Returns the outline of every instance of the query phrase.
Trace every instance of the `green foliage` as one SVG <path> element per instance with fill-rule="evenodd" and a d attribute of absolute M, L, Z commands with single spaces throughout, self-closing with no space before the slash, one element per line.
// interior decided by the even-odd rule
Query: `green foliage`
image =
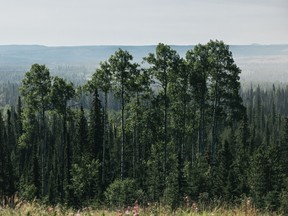
<path fill-rule="evenodd" d="M 22 177 L 19 184 L 19 195 L 25 200 L 30 201 L 34 200 L 37 196 L 37 190 L 38 190 L 36 186 L 32 183 L 25 183 L 24 179 Z"/>
<path fill-rule="evenodd" d="M 121 150 L 120 161 L 120 175 L 122 180 L 129 172 L 125 166 L 127 162 L 126 151 L 125 153 L 127 143 L 126 138 L 126 134 L 125 127 L 126 129 L 125 112 L 126 102 L 130 101 L 129 100 L 130 93 L 135 76 L 132 76 L 136 73 L 138 73 L 138 64 L 132 63 L 133 57 L 129 52 L 120 49 L 110 57 L 108 61 L 110 65 L 110 69 L 112 74 L 112 78 L 114 90 L 114 94 L 116 98 L 120 99 L 121 105 L 121 147 L 120 152 Z"/>
<path fill-rule="evenodd" d="M 99 169 L 100 163 L 96 160 L 89 160 L 86 156 L 82 156 L 79 162 L 74 164 L 72 164 L 71 175 L 72 176 L 71 181 L 71 185 L 69 185 L 69 188 L 73 191 L 74 201 L 76 205 L 80 205 L 84 203 L 88 200 L 89 201 L 92 199 L 96 198 L 100 190 L 99 185 Z"/>
<path fill-rule="evenodd" d="M 175 143 L 170 142 L 168 147 L 169 147 L 170 152 L 168 160 L 168 176 L 167 176 L 165 184 L 166 184 L 163 195 L 165 203 L 172 207 L 173 211 L 179 204 L 179 199 L 181 199 L 181 197 L 179 197 L 179 189 L 180 191 L 179 184 L 179 166 L 177 158 L 177 153 L 176 155 L 174 150 L 173 152 L 173 144 Z"/>
<path fill-rule="evenodd" d="M 164 187 L 165 181 L 163 166 L 163 152 L 162 150 L 163 142 L 159 142 L 154 144 L 151 146 L 151 154 L 150 158 L 147 163 L 148 170 L 148 174 L 147 179 L 148 180 L 147 184 L 148 190 L 148 194 L 147 194 L 150 200 L 155 201 L 159 201 L 162 196 Z"/>
<path fill-rule="evenodd" d="M 148 54 L 142 66 L 132 62 L 134 57 L 122 49 L 115 52 L 108 60 L 103 62 L 84 86 L 77 86 L 77 98 L 73 84 L 61 78 L 50 76 L 49 69 L 44 65 L 33 64 L 23 79 L 17 110 L 7 105 L 0 113 L 0 196 L 12 196 L 17 190 L 21 197 L 30 200 L 36 198 L 44 202 L 55 205 L 59 203 L 75 207 L 93 204 L 108 203 L 112 206 L 121 206 L 132 205 L 137 198 L 149 202 L 161 202 L 177 212 L 179 206 L 192 204 L 182 198 L 189 196 L 196 206 L 199 201 L 201 205 L 225 203 L 241 203 L 244 197 L 252 201 L 257 207 L 287 213 L 287 196 L 288 120 L 283 116 L 287 115 L 288 91 L 285 85 L 258 86 L 240 89 L 239 75 L 241 71 L 235 63 L 228 46 L 221 41 L 211 41 L 206 44 L 194 46 L 183 59 L 170 46 L 159 43 L 154 53 Z"/>
<path fill-rule="evenodd" d="M 49 95 L 51 84 L 51 79 L 49 69 L 44 65 L 34 64 L 33 66 L 32 64 L 30 71 L 26 73 L 24 78 L 22 81 L 23 86 L 19 89 L 26 103 L 29 107 L 33 109 L 46 110 L 50 105 L 49 99 Z"/>
<path fill-rule="evenodd" d="M 282 166 L 279 162 L 280 156 L 279 148 L 276 146 L 271 146 L 266 149 L 262 145 L 255 154 L 252 160 L 251 168 L 249 177 L 252 196 L 255 200 L 256 205 L 260 207 L 266 207 L 272 210 L 276 210 L 279 206 L 279 196 L 282 190 L 283 180 L 284 174 L 283 176 L 283 171 Z"/>
<path fill-rule="evenodd" d="M 111 89 L 111 81 L 112 76 L 111 72 L 111 68 L 110 64 L 106 61 L 101 63 L 100 64 L 100 68 L 97 68 L 95 73 L 92 76 L 91 80 L 88 81 L 86 85 L 86 87 L 88 90 L 88 91 L 92 92 L 96 89 L 100 89 L 102 91 L 106 93 Z"/>
<path fill-rule="evenodd" d="M 188 183 L 187 189 L 187 193 L 193 200 L 197 200 L 200 195 L 205 193 L 209 193 L 209 185 L 211 168 L 209 166 L 206 159 L 201 155 L 197 154 L 195 159 L 192 164 L 191 162 L 185 164 L 184 173 L 187 180 L 187 185 Z"/>
<path fill-rule="evenodd" d="M 142 201 L 144 195 L 142 190 L 138 187 L 135 180 L 131 179 L 127 178 L 129 179 L 120 180 L 118 179 L 111 183 L 105 192 L 105 196 L 108 203 L 112 206 L 122 207 L 128 205 L 132 206 L 136 200 Z"/>
<path fill-rule="evenodd" d="M 0 110 L 0 162 L 1 166 L 0 173 L 0 192 L 3 193 L 4 191 L 5 176 L 4 170 L 6 163 L 5 165 L 5 160 L 4 156 L 5 152 L 4 145 L 5 145 L 4 140 L 4 126 L 2 117 L 2 113 Z"/>
<path fill-rule="evenodd" d="M 232 198 L 234 194 L 233 194 L 232 190 L 234 190 L 236 186 L 231 178 L 235 177 L 232 172 L 233 172 L 232 165 L 233 167 L 233 157 L 231 151 L 231 149 L 229 141 L 225 140 L 219 151 L 218 160 L 219 162 L 216 169 L 215 177 L 213 180 L 214 186 L 218 189 L 214 191 L 215 195 L 219 197 L 223 197 L 223 199 L 228 201 Z"/>
<path fill-rule="evenodd" d="M 76 134 L 74 148 L 73 157 L 74 155 L 74 161 L 78 162 L 78 160 L 80 160 L 82 156 L 88 155 L 91 156 L 92 154 L 92 149 L 90 148 L 91 146 L 89 145 L 88 128 L 87 118 L 86 118 L 84 110 L 82 106 L 81 105 L 80 111 L 78 114 L 78 119 L 76 127 Z"/>
<path fill-rule="evenodd" d="M 51 99 L 51 102 L 53 106 L 59 113 L 63 114 L 66 112 L 67 104 L 68 101 L 75 96 L 75 91 L 72 83 L 67 83 L 61 78 L 57 77 L 53 77 L 51 91 L 50 95 Z"/>
<path fill-rule="evenodd" d="M 281 192 L 279 196 L 280 204 L 280 208 L 281 212 L 285 215 L 286 214 L 288 214 L 288 179 L 287 176 L 284 182 L 284 185 Z"/>

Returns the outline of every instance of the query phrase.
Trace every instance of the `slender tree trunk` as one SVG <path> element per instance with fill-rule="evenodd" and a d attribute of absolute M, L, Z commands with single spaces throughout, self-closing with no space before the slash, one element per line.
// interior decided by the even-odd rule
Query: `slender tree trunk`
<path fill-rule="evenodd" d="M 45 119 L 45 110 L 46 109 L 42 108 L 42 125 L 43 131 L 41 132 L 42 134 L 42 145 L 41 164 L 41 193 L 43 197 L 45 194 L 45 167 L 46 145 L 46 136 Z"/>
<path fill-rule="evenodd" d="M 139 94 L 137 90 L 136 95 L 136 118 L 134 122 L 133 133 L 133 166 L 133 178 L 136 178 L 136 170 L 138 170 L 139 158 L 139 151 L 138 134 L 138 118 L 139 98 Z"/>
<path fill-rule="evenodd" d="M 213 114 L 212 137 L 211 153 L 212 155 L 212 164 L 214 164 L 216 163 L 216 159 L 217 143 L 217 116 L 218 98 L 218 84 L 216 80 L 215 89 L 215 95 L 213 109 Z"/>
<path fill-rule="evenodd" d="M 139 168 L 140 153 L 139 138 L 139 112 L 138 112 L 140 105 L 139 98 L 139 94 L 137 91 L 136 95 L 137 99 L 136 103 L 137 102 L 136 118 L 135 133 L 135 139 L 136 153 L 136 157 L 137 171 Z"/>
<path fill-rule="evenodd" d="M 199 153 L 202 154 L 204 153 L 206 147 L 205 144 L 205 93 L 203 92 L 202 94 L 200 108 L 200 120 L 198 132 L 198 145 Z"/>
<path fill-rule="evenodd" d="M 103 131 L 103 142 L 102 149 L 103 147 L 102 154 L 102 185 L 105 185 L 105 156 L 106 158 L 105 154 L 106 148 L 107 125 L 107 119 L 106 121 L 107 113 L 107 90 L 105 93 L 104 105 L 103 120 L 104 133 Z"/>
<path fill-rule="evenodd" d="M 68 134 L 67 117 L 67 108 L 65 111 L 65 124 L 66 130 L 65 135 L 66 149 L 67 165 L 66 171 L 67 185 L 70 185 L 71 183 L 71 176 L 70 171 L 72 166 L 72 162 L 73 154 L 70 139 Z M 68 192 L 69 198 L 72 197 L 72 193 L 71 189 L 68 189 Z"/>
<path fill-rule="evenodd" d="M 186 115 L 187 103 L 186 94 L 184 97 L 183 106 L 184 104 L 183 117 L 183 126 L 181 140 L 182 140 L 181 145 L 181 160 L 184 161 L 184 152 L 186 140 Z"/>
<path fill-rule="evenodd" d="M 205 71 L 203 71 L 201 85 L 201 94 L 200 111 L 200 122 L 198 138 L 199 140 L 199 150 L 200 154 L 203 154 L 206 149 L 205 136 L 205 104 L 206 86 L 206 78 Z"/>
<path fill-rule="evenodd" d="M 164 109 L 164 177 L 166 180 L 167 172 L 167 109 L 168 105 L 167 96 L 167 83 L 165 80 L 164 89 L 164 98 L 165 102 Z"/>
<path fill-rule="evenodd" d="M 65 200 L 64 199 L 64 186 L 65 170 L 65 150 L 67 135 L 67 129 L 66 120 L 67 118 L 66 113 L 66 109 L 63 118 L 63 139 L 61 149 L 61 201 Z"/>
<path fill-rule="evenodd" d="M 136 177 L 135 172 L 136 168 L 135 167 L 136 151 L 136 149 L 135 145 L 136 147 L 135 138 L 136 140 L 135 133 L 136 135 L 135 130 L 135 125 L 134 123 L 133 134 L 133 141 L 132 139 L 133 146 L 132 161 L 132 177 L 134 178 Z"/>
<path fill-rule="evenodd" d="M 123 83 L 124 81 L 122 76 L 121 91 L 121 117 L 122 131 L 122 135 L 121 152 L 121 180 L 123 180 L 124 176 L 124 148 L 125 138 L 125 134 L 124 117 L 124 108 L 125 104 L 124 99 L 124 85 Z"/>
<path fill-rule="evenodd" d="M 0 194 L 1 192 L 0 196 L 1 202 L 4 195 L 4 185 L 3 183 L 5 178 L 4 173 L 4 153 L 5 155 L 4 148 L 4 132 L 2 132 L 6 129 L 2 126 L 4 125 L 2 120 L 2 116 L 0 112 L 0 164 L 1 162 L 0 171 L 0 177 L 2 181 L 0 185 Z M 2 205 L 1 206 L 2 208 Z"/>

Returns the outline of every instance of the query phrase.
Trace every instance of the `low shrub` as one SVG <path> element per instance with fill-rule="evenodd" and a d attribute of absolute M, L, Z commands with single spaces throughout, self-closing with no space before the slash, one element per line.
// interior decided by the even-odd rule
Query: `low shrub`
<path fill-rule="evenodd" d="M 136 199 L 137 200 L 142 200 L 144 195 L 143 191 L 140 188 L 139 190 L 136 183 L 134 179 L 129 179 L 119 180 L 118 179 L 111 183 L 107 189 L 104 194 L 106 198 L 107 203 L 111 206 L 118 206 L 116 207 L 122 206 L 133 205 Z"/>

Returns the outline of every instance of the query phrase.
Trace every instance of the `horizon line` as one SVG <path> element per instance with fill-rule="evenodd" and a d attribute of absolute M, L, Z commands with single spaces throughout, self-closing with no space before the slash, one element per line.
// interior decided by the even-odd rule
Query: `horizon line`
<path fill-rule="evenodd" d="M 99 44 L 81 45 L 53 45 L 35 44 L 0 44 L 0 46 L 35 46 L 52 48 L 71 47 L 93 47 L 91 46 L 98 47 L 104 46 L 109 47 L 113 47 L 117 46 L 122 47 L 120 46 L 127 47 L 138 47 L 157 46 L 160 42 L 157 44 Z M 288 45 L 288 43 L 279 43 L 265 44 L 255 43 L 252 43 L 248 44 L 228 44 L 226 45 L 233 46 L 279 46 Z M 195 44 L 167 44 L 165 45 L 174 46 L 195 46 L 203 43 L 199 43 Z"/>

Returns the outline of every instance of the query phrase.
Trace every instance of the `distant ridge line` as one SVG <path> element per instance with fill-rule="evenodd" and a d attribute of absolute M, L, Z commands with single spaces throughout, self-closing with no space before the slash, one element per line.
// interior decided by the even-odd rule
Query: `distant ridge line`
<path fill-rule="evenodd" d="M 63 46 L 28 45 L 0 45 L 0 67 L 4 65 L 16 67 L 23 66 L 28 67 L 35 63 L 50 65 L 72 65 L 97 66 L 102 61 L 107 60 L 119 47 L 130 52 L 136 62 L 142 62 L 143 58 L 149 54 L 147 53 L 155 53 L 155 49 L 157 45 L 107 45 Z M 288 45 L 230 45 L 230 49 L 232 52 L 234 58 L 257 56 L 288 56 Z M 170 46 L 178 52 L 180 56 L 185 57 L 187 51 L 196 45 L 172 45 Z"/>

